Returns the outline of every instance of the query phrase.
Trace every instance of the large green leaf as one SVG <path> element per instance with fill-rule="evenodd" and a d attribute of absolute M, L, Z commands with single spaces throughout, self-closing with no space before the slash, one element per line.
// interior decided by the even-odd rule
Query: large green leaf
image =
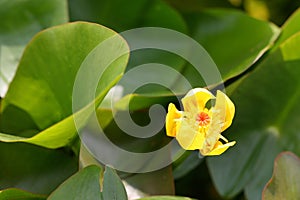
<path fill-rule="evenodd" d="M 1 17 L 0 26 L 0 97 L 4 96 L 11 81 L 15 73 L 18 64 L 25 46 L 35 34 L 45 28 L 64 23 L 68 21 L 67 5 L 66 0 L 44 0 L 42 5 L 39 0 L 17 0 L 13 1 L 0 1 L 0 19 Z"/>
<path fill-rule="evenodd" d="M 159 38 L 164 36 L 158 32 L 142 33 L 137 31 L 134 33 L 125 31 L 126 30 L 141 27 L 162 27 L 176 30 L 182 32 L 187 32 L 185 23 L 181 16 L 173 9 L 164 2 L 159 0 L 134 0 L 129 8 L 124 10 L 124 6 L 129 2 L 122 0 L 112 0 L 114 1 L 103 0 L 99 1 L 89 0 L 87 4 L 86 1 L 79 0 L 75 1 L 70 1 L 70 12 L 71 20 L 86 20 L 96 22 L 112 28 L 118 31 L 124 31 L 125 38 L 128 42 L 130 47 L 134 47 L 131 50 L 131 57 L 126 71 L 128 71 L 137 66 L 149 63 L 161 63 L 180 71 L 184 64 L 184 60 L 166 51 L 164 51 L 158 48 L 152 49 L 148 46 L 142 46 L 141 49 L 133 49 L 141 40 L 145 41 L 149 40 L 148 45 L 153 43 L 150 38 L 143 38 L 144 34 L 151 37 L 157 35 L 160 43 L 165 38 Z M 165 89 L 157 88 L 151 88 L 152 93 L 156 92 L 156 95 L 149 96 L 147 92 L 144 97 L 143 95 L 145 90 L 140 90 L 138 94 L 130 94 L 136 91 L 125 92 L 126 97 L 122 101 L 117 107 L 122 109 L 128 107 L 128 99 L 132 99 L 131 108 L 133 110 L 144 108 L 154 103 L 158 103 L 162 101 L 170 100 L 174 95 L 171 93 L 166 93 Z M 121 83 L 125 88 L 131 88 L 128 82 L 132 82 L 136 85 L 147 78 L 154 77 L 153 83 L 158 81 L 156 80 L 163 80 L 162 77 L 166 79 L 166 72 L 161 73 L 161 72 L 150 70 L 143 68 L 142 72 L 129 77 L 126 81 L 122 80 Z M 167 79 L 174 83 L 176 77 L 172 76 Z M 157 93 L 162 93 L 163 92 L 165 97 L 158 97 Z M 137 86 L 144 86 L 145 82 Z M 110 14 L 114 12 L 114 16 Z M 132 34 L 138 34 L 138 36 Z M 168 44 L 169 46 L 173 44 Z"/>
<path fill-rule="evenodd" d="M 136 73 L 135 77 L 142 77 L 137 80 L 133 78 L 124 83 L 125 89 L 131 83 L 144 81 L 144 85 L 152 77 L 150 73 L 157 73 L 153 82 L 164 84 L 165 87 L 172 90 L 172 92 L 158 88 L 145 90 L 140 90 L 126 96 L 117 103 L 116 107 L 123 109 L 127 107 L 130 101 L 130 110 L 141 109 L 157 103 L 167 104 L 166 102 L 174 101 L 174 93 L 179 96 L 184 94 L 191 86 L 196 87 L 212 87 L 222 82 L 239 75 L 246 70 L 262 56 L 271 46 L 279 34 L 279 29 L 274 25 L 267 22 L 257 20 L 248 16 L 244 13 L 232 10 L 227 10 L 213 9 L 186 16 L 189 26 L 192 38 L 204 47 L 208 54 L 198 49 L 192 51 L 191 57 L 185 56 L 189 64 L 181 65 L 176 67 L 171 64 L 169 66 L 178 71 L 178 74 L 174 74 L 161 66 L 156 67 L 160 69 L 153 70 L 154 67 L 149 70 L 144 66 L 143 73 L 138 74 L 137 70 L 131 73 Z M 195 64 L 194 58 L 201 60 L 200 64 L 203 69 L 199 70 Z M 208 71 L 214 68 L 216 68 L 216 73 L 211 73 L 205 74 L 205 70 Z M 181 44 L 181 40 L 168 42 L 175 44 Z M 221 78 L 214 78 L 214 81 L 208 80 L 217 75 Z M 161 35 L 162 40 L 168 41 Z M 184 49 L 183 44 L 181 49 Z M 147 77 L 144 77 L 146 73 Z"/>
<path fill-rule="evenodd" d="M 1 162 L 0 171 L 0 189 L 13 188 L 18 188 L 40 194 L 48 194 L 52 191 L 67 178 L 78 170 L 78 160 L 73 153 L 65 149 L 55 150 L 51 150 L 35 146 L 30 144 L 14 143 L 15 144 L 0 143 L 0 164 Z"/>
<path fill-rule="evenodd" d="M 85 199 L 94 200 L 92 199 L 99 200 L 104 199 L 104 200 L 108 199 L 121 200 L 127 200 L 127 195 L 125 189 L 121 180 L 116 173 L 115 170 L 107 166 L 105 167 L 104 176 L 101 168 L 97 166 L 92 165 L 83 169 L 68 179 L 62 184 L 49 196 L 48 200 L 58 200 L 65 199 L 80 200 Z M 99 182 L 103 180 L 102 184 Z"/>
<path fill-rule="evenodd" d="M 70 17 L 72 21 L 81 20 L 96 22 L 102 24 L 115 30 L 119 32 L 134 28 L 148 26 L 169 28 L 183 32 L 186 32 L 186 28 L 185 23 L 181 16 L 173 9 L 164 2 L 160 0 L 132 0 L 129 7 L 127 1 L 123 0 L 69 0 L 70 13 Z"/>
<path fill-rule="evenodd" d="M 0 191 L 0 199 L 3 200 L 25 200 L 23 199 L 30 200 L 46 200 L 46 197 L 41 195 L 33 194 L 22 190 L 14 189 L 6 189 L 8 190 L 4 190 Z"/>
<path fill-rule="evenodd" d="M 96 166 L 89 166 L 78 172 L 74 175 L 68 179 L 55 190 L 48 198 L 50 200 L 60 200 L 65 199 L 80 200 L 85 199 L 94 200 L 98 200 L 102 199 L 101 197 L 100 186 L 101 168 L 100 168 Z"/>
<path fill-rule="evenodd" d="M 299 122 L 300 116 L 299 114 L 300 88 L 299 76 L 300 72 L 300 56 L 298 52 L 300 51 L 300 33 L 297 33 L 281 44 L 277 50 L 268 55 L 268 57 L 261 62 L 253 72 L 228 88 L 229 94 L 236 106 L 236 116 L 232 125 L 224 134 L 228 134 L 229 140 L 236 140 L 237 144 L 222 156 L 208 159 L 208 165 L 213 179 L 217 188 L 221 195 L 231 197 L 244 189 L 248 199 L 259 199 L 264 186 L 270 177 L 272 172 L 273 161 L 278 153 L 284 150 L 289 150 L 295 152 L 298 156 L 300 153 Z"/>
<path fill-rule="evenodd" d="M 186 19 L 191 30 L 192 37 L 202 45 L 208 52 L 218 67 L 224 81 L 225 81 L 240 74 L 250 67 L 255 62 L 268 50 L 279 34 L 279 29 L 273 24 L 255 19 L 250 17 L 244 13 L 235 10 L 215 9 L 211 9 L 199 13 L 187 15 Z M 193 71 L 187 70 L 187 76 L 193 76 Z"/>
<path fill-rule="evenodd" d="M 274 166 L 273 176 L 265 187 L 263 192 L 262 199 L 265 200 L 270 200 L 293 199 L 300 199 L 300 159 L 294 154 L 290 152 L 283 152 L 277 156 Z"/>
<path fill-rule="evenodd" d="M 94 108 L 94 104 L 99 104 L 102 100 L 107 92 L 120 78 L 125 68 L 128 58 L 128 48 L 124 40 L 113 31 L 102 26 L 96 24 L 80 22 L 63 25 L 51 28 L 38 34 L 27 47 L 25 51 L 14 79 L 10 86 L 6 96 L 2 103 L 2 114 L 0 124 L 2 132 L 18 136 L 0 134 L 0 140 L 7 142 L 27 142 L 51 148 L 56 148 L 64 146 L 68 144 L 76 134 L 78 128 L 84 125 Z M 94 83 L 95 89 L 95 94 L 82 94 L 88 87 L 91 91 Z M 72 94 L 76 104 L 74 108 L 74 115 L 72 115 Z M 102 44 L 106 44 L 104 41 L 112 43 L 104 49 Z M 112 63 L 108 63 L 113 56 L 118 57 Z M 73 94 L 73 86 L 75 91 L 81 90 L 81 93 Z M 77 73 L 82 69 L 85 70 L 79 77 Z M 74 119 L 80 123 L 75 128 Z M 82 81 L 74 85 L 78 79 Z"/>

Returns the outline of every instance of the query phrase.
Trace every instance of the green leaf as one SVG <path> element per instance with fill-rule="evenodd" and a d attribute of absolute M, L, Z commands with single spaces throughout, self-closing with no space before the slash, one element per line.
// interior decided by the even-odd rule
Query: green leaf
<path fill-rule="evenodd" d="M 250 74 L 228 88 L 229 93 L 236 107 L 236 115 L 232 126 L 223 134 L 228 136 L 229 140 L 236 140 L 237 144 L 220 157 L 208 158 L 208 164 L 212 177 L 217 189 L 222 196 L 232 197 L 243 189 L 248 199 L 259 199 L 264 186 L 270 177 L 272 172 L 273 162 L 277 154 L 282 151 L 287 150 L 294 151 L 298 156 L 300 153 L 300 148 L 299 144 L 300 140 L 298 130 L 300 129 L 299 116 L 300 86 L 299 78 L 300 70 L 300 56 L 298 52 L 300 51 L 300 33 L 297 33 L 281 44 L 277 50 L 269 54 Z"/>
<path fill-rule="evenodd" d="M 262 196 L 262 200 L 270 200 L 293 199 L 300 199 L 300 159 L 294 154 L 290 152 L 283 152 L 277 156 L 275 161 L 274 166 L 273 176 L 265 187 Z"/>
<path fill-rule="evenodd" d="M 44 0 L 42 5 L 39 0 L 27 0 L 25 1 L 17 0 L 15 1 L 0 1 L 0 19 L 1 17 L 0 26 L 0 97 L 4 97 L 8 87 L 14 75 L 25 46 L 35 34 L 43 29 L 60 24 L 68 22 L 67 4 L 65 0 Z"/>
<path fill-rule="evenodd" d="M 25 200 L 23 199 L 30 200 L 46 200 L 46 197 L 44 196 L 31 193 L 22 190 L 11 188 L 13 189 L 8 189 L 0 191 L 0 199 L 3 200 Z"/>
<path fill-rule="evenodd" d="M 166 196 L 154 196 L 150 197 L 141 198 L 138 200 L 193 200 L 192 198 L 184 197 L 167 196 Z"/>
<path fill-rule="evenodd" d="M 102 196 L 104 200 L 108 199 L 119 200 L 127 200 L 127 194 L 121 180 L 118 176 L 114 169 L 110 168 L 111 167 L 106 166 L 104 174 L 103 187 Z"/>
<path fill-rule="evenodd" d="M 128 2 L 124 0 L 116 0 L 112 1 L 108 0 L 69 0 L 70 10 L 70 15 L 71 21 L 81 20 L 95 22 L 111 28 L 119 32 L 135 28 L 148 26 L 155 27 L 161 27 L 168 28 L 183 32 L 186 32 L 186 26 L 184 21 L 178 12 L 171 7 L 163 1 L 159 0 L 132 0 L 130 6 L 128 6 Z"/>
<path fill-rule="evenodd" d="M 93 200 L 97 200 L 102 199 L 101 197 L 100 186 L 99 180 L 100 180 L 101 169 L 99 167 L 95 166 L 88 166 L 77 173 L 68 179 L 55 190 L 48 198 L 50 200 L 57 200 L 66 199 L 79 200 L 86 199 Z"/>
<path fill-rule="evenodd" d="M 70 1 L 70 12 L 71 20 L 85 20 L 99 23 L 116 30 L 120 32 L 123 31 L 140 27 L 162 27 L 176 30 L 185 33 L 187 30 L 184 20 L 179 13 L 163 1 L 159 0 L 133 0 L 130 7 L 127 6 L 128 2 L 124 0 L 113 0 L 115 1 L 105 0 L 98 1 L 92 0 L 88 0 L 88 2 L 80 0 L 76 0 L 74 1 Z M 131 57 L 126 71 L 146 63 L 162 63 L 180 71 L 185 61 L 167 52 L 147 48 L 140 50 L 131 52 Z M 119 109 L 127 109 L 128 105 L 128 99 L 132 99 L 132 101 L 139 101 L 131 103 L 130 109 L 134 110 L 146 108 L 152 103 L 156 103 L 162 101 L 169 101 L 174 95 L 170 93 L 166 93 L 167 97 L 159 97 L 153 94 L 150 98 L 147 92 L 144 96 L 143 93 L 131 94 L 135 91 L 131 91 L 128 93 L 123 94 L 126 95 L 116 107 Z M 129 82 L 132 81 L 135 83 L 143 80 L 145 76 L 150 77 L 156 77 L 155 80 L 162 80 L 162 76 L 157 72 L 150 71 L 150 75 L 144 68 L 142 73 L 135 75 L 134 79 L 129 78 Z M 135 42 L 139 44 L 139 40 L 135 41 L 136 37 L 129 39 L 125 37 L 125 39 L 129 42 L 129 46 L 135 46 Z M 126 88 L 128 88 L 128 81 L 123 80 L 121 84 Z M 152 92 L 165 92 L 165 90 L 155 88 Z M 172 77 L 168 79 L 174 82 L 176 77 Z M 134 40 L 132 45 L 131 44 L 132 40 Z M 112 16 L 111 13 L 115 13 Z"/>
<path fill-rule="evenodd" d="M 102 176 L 103 172 L 101 168 L 92 164 L 91 166 L 86 167 L 71 177 L 62 184 L 49 196 L 49 200 L 62 199 L 83 200 L 81 199 L 97 200 L 102 199 L 127 200 L 127 195 L 125 189 L 121 180 L 116 173 L 115 170 L 107 166 L 106 166 L 103 177 Z M 103 178 L 103 182 L 101 185 L 100 182 Z M 102 193 L 100 190 L 102 185 Z"/>
<path fill-rule="evenodd" d="M 38 34 L 26 48 L 15 77 L 2 104 L 1 128 L 2 132 L 17 135 L 15 136 L 1 134 L 0 140 L 6 142 L 26 142 L 50 148 L 56 148 L 68 145 L 77 134 L 77 129 L 85 125 L 90 115 L 94 110 L 94 106 L 99 104 L 103 99 L 108 90 L 119 80 L 125 68 L 128 58 L 128 47 L 123 39 L 111 30 L 102 26 L 96 24 L 80 22 L 63 25 L 48 29 Z M 91 97 L 86 94 L 78 93 L 74 94 L 73 91 L 92 89 L 92 84 L 96 85 L 95 94 Z M 107 41 L 114 43 L 105 49 L 100 45 Z M 85 71 L 84 77 L 76 75 L 83 67 Z M 73 115 L 72 104 L 72 95 L 78 107 L 73 107 L 75 113 Z M 109 59 L 119 55 L 120 57 L 111 63 Z M 75 82 L 78 78 L 81 83 Z M 90 81 L 82 81 L 83 78 Z M 77 124 L 75 128 L 74 118 Z M 95 83 L 99 78 L 99 83 Z M 107 40 L 109 37 L 114 39 Z"/>
<path fill-rule="evenodd" d="M 275 44 L 274 49 L 280 45 L 283 42 L 290 37 L 296 33 L 300 31 L 300 27 L 299 23 L 300 17 L 300 8 L 294 12 L 288 19 L 284 24 L 282 27 L 281 33 L 278 39 Z"/>
<path fill-rule="evenodd" d="M 169 89 L 173 91 L 171 92 L 163 88 L 156 88 L 152 89 L 135 91 L 134 94 L 128 94 L 116 104 L 116 108 L 120 109 L 129 108 L 132 110 L 142 109 L 158 103 L 166 105 L 166 102 L 175 101 L 174 95 L 181 96 L 190 89 L 189 84 L 193 87 L 208 87 L 212 88 L 219 84 L 239 75 L 249 68 L 254 63 L 270 48 L 279 34 L 279 29 L 274 25 L 267 22 L 256 20 L 241 12 L 230 10 L 212 9 L 196 14 L 192 14 L 185 16 L 190 29 L 192 38 L 194 39 L 206 49 L 202 51 L 198 49 L 191 54 L 192 58 L 186 57 L 189 62 L 196 58 L 200 59 L 201 70 L 201 74 L 196 69 L 195 63 L 190 64 L 174 65 L 170 63 L 163 63 L 178 71 L 178 74 L 175 75 L 163 68 L 163 66 L 157 66 L 157 70 L 143 68 L 143 73 L 138 74 L 137 70 L 131 73 L 136 73 L 135 77 L 143 77 L 137 80 L 133 78 L 123 84 L 125 88 L 132 85 L 129 84 L 136 83 L 143 81 L 144 85 L 148 80 L 152 76 L 156 77 L 153 82 L 162 84 Z M 215 67 L 217 72 L 205 74 L 203 73 Z M 173 41 L 174 45 L 183 41 Z M 209 76 L 222 76 L 219 78 L 213 78 Z M 184 49 L 184 46 L 177 49 Z M 151 73 L 156 74 L 151 76 Z"/>
<path fill-rule="evenodd" d="M 71 152 L 64 149 L 56 150 L 51 150 L 24 143 L 13 143 L 15 144 L 0 143 L 0 161 L 1 165 L 0 176 L 0 189 L 11 188 L 17 188 L 40 194 L 48 194 L 51 192 L 66 179 L 78 170 L 78 160 Z"/>
<path fill-rule="evenodd" d="M 255 62 L 267 51 L 278 36 L 280 31 L 276 26 L 270 23 L 252 18 L 245 14 L 239 11 L 227 9 L 213 9 L 204 11 L 199 14 L 186 15 L 186 19 L 191 30 L 192 37 L 202 45 L 208 52 L 218 67 L 224 81 L 234 77 L 240 74 L 250 67 Z M 186 73 L 188 77 L 193 76 L 193 71 L 188 70 Z"/>

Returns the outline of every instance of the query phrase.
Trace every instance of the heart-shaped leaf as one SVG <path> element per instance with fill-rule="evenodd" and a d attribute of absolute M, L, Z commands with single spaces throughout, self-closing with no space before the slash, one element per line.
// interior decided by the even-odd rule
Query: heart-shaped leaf
<path fill-rule="evenodd" d="M 102 172 L 101 168 L 100 168 L 96 166 L 88 166 L 74 175 L 68 179 L 55 190 L 48 198 L 50 200 L 57 200 L 66 199 L 79 200 L 86 199 L 93 200 L 97 200 L 101 199 L 100 184 L 101 172 Z"/>
<path fill-rule="evenodd" d="M 80 200 L 85 199 L 94 200 L 99 200 L 103 199 L 104 200 L 108 199 L 121 200 L 127 200 L 127 195 L 125 189 L 120 179 L 116 173 L 115 170 L 107 166 L 105 167 L 104 176 L 100 167 L 92 165 L 83 169 L 68 179 L 62 184 L 49 196 L 48 200 L 58 200 L 65 199 Z M 103 180 L 103 184 L 99 182 Z M 100 190 L 102 187 L 102 191 Z"/>
<path fill-rule="evenodd" d="M 1 130 L 6 134 L 0 134 L 0 140 L 6 142 L 26 142 L 50 148 L 56 148 L 68 145 L 76 134 L 78 128 L 82 127 L 88 119 L 95 106 L 99 105 L 107 92 L 120 78 L 125 68 L 128 58 L 128 47 L 123 39 L 111 30 L 96 24 L 80 22 L 63 25 L 48 29 L 37 35 L 26 48 L 15 77 L 2 103 Z M 83 93 L 88 87 L 91 91 L 91 84 L 94 84 L 95 89 L 93 98 Z M 80 71 L 81 76 L 78 75 L 80 69 L 85 69 L 84 73 Z M 110 63 L 114 55 L 117 59 Z M 72 93 L 81 89 L 81 93 Z M 78 105 L 72 107 L 75 101 Z M 108 45 L 104 42 L 109 42 L 113 44 Z M 75 127 L 74 119 L 78 122 Z M 7 134 L 13 134 L 18 136 L 9 135 Z"/>

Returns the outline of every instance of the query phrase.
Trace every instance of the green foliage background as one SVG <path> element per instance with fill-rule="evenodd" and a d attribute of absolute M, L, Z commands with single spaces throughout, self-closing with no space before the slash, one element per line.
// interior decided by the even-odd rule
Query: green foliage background
<path fill-rule="evenodd" d="M 43 0 L 17 0 L 13 1 L 1 0 L 0 5 L 0 189 L 0 199 L 127 199 L 126 192 L 119 176 L 128 183 L 149 196 L 142 199 L 237 199 L 270 199 L 271 194 L 300 198 L 296 190 L 284 190 L 281 188 L 297 188 L 299 181 L 300 127 L 299 101 L 300 97 L 299 79 L 300 73 L 300 2 L 291 0 L 282 1 L 252 0 L 202 0 L 130 0 Z M 81 145 L 74 122 L 74 117 L 81 120 L 80 128 L 87 126 L 89 117 L 96 104 L 99 123 L 103 125 L 110 138 L 121 147 L 138 152 L 142 152 L 157 148 L 169 142 L 163 130 L 156 136 L 147 140 L 139 140 L 126 137 L 113 121 L 112 111 L 103 104 L 98 108 L 110 88 L 118 82 L 124 73 L 140 64 L 154 62 L 163 63 L 177 70 L 189 80 L 193 87 L 206 87 L 202 78 L 196 75 L 193 67 L 187 62 L 166 52 L 148 51 L 126 53 L 110 65 L 99 82 L 95 98 L 90 102 L 83 101 L 83 105 L 73 114 L 72 109 L 72 92 L 76 75 L 83 61 L 90 66 L 115 53 L 128 51 L 129 47 L 126 42 L 118 33 L 129 29 L 148 26 L 168 28 L 188 35 L 204 47 L 218 67 L 225 85 L 227 93 L 235 104 L 237 112 L 232 126 L 224 133 L 231 140 L 237 141 L 237 145 L 231 148 L 221 156 L 199 159 L 198 152 L 187 152 L 178 160 L 171 165 L 158 171 L 141 174 L 128 174 L 116 171 L 108 166 L 104 167 L 97 163 Z M 168 79 L 178 93 L 174 94 L 164 88 L 158 87 L 143 88 L 118 100 L 117 104 L 117 114 L 121 113 L 129 98 L 132 117 L 140 124 L 148 124 L 148 109 L 154 104 L 158 103 L 164 106 L 186 92 L 182 85 L 182 80 L 154 72 L 140 74 L 137 78 L 154 75 L 158 79 Z M 97 52 L 94 48 L 110 36 L 116 36 L 114 43 L 106 52 Z M 105 64 L 100 64 L 92 73 L 100 73 Z M 217 83 L 207 86 L 214 91 Z M 284 178 L 285 176 L 296 178 L 290 181 Z M 93 56 L 84 59 L 93 51 Z M 282 173 L 288 169 L 290 174 Z M 296 155 L 282 152 L 289 151 Z M 271 180 L 273 169 L 276 169 Z M 91 73 L 88 78 L 93 79 Z"/>

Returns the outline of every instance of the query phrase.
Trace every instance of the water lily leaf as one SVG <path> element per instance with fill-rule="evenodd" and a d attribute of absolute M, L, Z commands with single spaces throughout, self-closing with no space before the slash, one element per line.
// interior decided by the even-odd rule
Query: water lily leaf
<path fill-rule="evenodd" d="M 300 33 L 297 33 L 284 42 L 273 52 L 268 55 L 247 77 L 243 78 L 228 88 L 229 94 L 236 107 L 236 115 L 232 125 L 224 134 L 228 134 L 228 137 L 237 141 L 236 145 L 222 156 L 207 159 L 209 168 L 214 182 L 218 191 L 222 196 L 231 197 L 244 189 L 247 199 L 260 199 L 263 188 L 271 176 L 274 159 L 278 153 L 287 150 L 294 151 L 298 156 L 300 153 L 299 142 L 300 140 L 298 132 L 299 128 L 299 106 L 300 96 L 299 89 L 300 83 L 298 77 L 300 73 L 300 55 L 295 52 L 300 52 Z"/>
<path fill-rule="evenodd" d="M 147 91 L 143 90 L 137 91 L 132 94 L 128 94 L 117 103 L 116 107 L 124 109 L 130 107 L 131 110 L 146 108 L 155 103 L 173 101 L 172 97 L 182 95 L 193 87 L 212 87 L 237 76 L 246 70 L 262 56 L 272 45 L 275 40 L 278 36 L 280 31 L 276 26 L 267 22 L 256 20 L 241 12 L 230 10 L 211 9 L 213 10 L 202 11 L 200 14 L 192 14 L 185 16 L 189 26 L 192 38 L 204 47 L 203 51 L 198 49 L 193 51 L 191 55 L 192 59 L 187 59 L 190 63 L 177 67 L 170 65 L 174 69 L 178 71 L 178 74 L 174 74 L 170 71 L 166 72 L 162 65 L 159 69 L 148 71 L 146 67 L 142 68 L 147 72 L 148 78 L 144 78 L 142 72 L 134 77 L 143 77 L 137 81 L 144 81 L 144 84 L 148 83 L 151 71 L 156 73 L 156 78 L 153 82 L 160 84 L 172 91 L 155 88 Z M 200 72 L 196 67 L 193 58 L 199 58 L 201 67 Z M 205 70 L 208 71 L 213 69 L 214 67 L 217 72 L 205 74 Z M 177 39 L 177 42 L 171 42 L 173 45 L 180 44 L 181 41 Z M 129 85 L 129 81 L 124 83 L 125 88 Z M 135 82 L 134 78 L 130 78 L 130 83 Z M 137 70 L 132 73 L 137 73 Z M 228 51 L 229 46 L 231 50 Z"/>
<path fill-rule="evenodd" d="M 31 193 L 30 193 L 26 191 L 21 190 L 12 188 L 13 189 L 8 189 L 0 191 L 0 199 L 3 200 L 12 200 L 12 199 L 16 200 L 20 200 L 24 199 L 29 200 L 46 200 L 46 196 L 39 195 Z"/>
<path fill-rule="evenodd" d="M 48 200 L 72 199 L 76 200 L 87 199 L 94 200 L 92 199 L 98 200 L 104 199 L 127 200 L 127 195 L 125 189 L 120 179 L 116 173 L 115 170 L 107 166 L 105 167 L 104 176 L 102 170 L 99 166 L 92 165 L 83 169 L 68 179 L 62 184 L 49 196 Z M 102 184 L 99 182 L 103 180 Z M 102 187 L 102 192 L 100 191 Z"/>
<path fill-rule="evenodd" d="M 100 168 L 96 166 L 88 166 L 77 173 L 68 179 L 55 190 L 48 198 L 50 200 L 55 200 L 68 199 L 79 200 L 86 199 L 93 200 L 97 200 L 101 199 L 100 185 L 99 181 L 101 177 L 101 168 Z"/>
<path fill-rule="evenodd" d="M 127 4 L 129 2 L 122 0 L 116 0 L 112 1 L 104 0 L 98 1 L 90 0 L 88 5 L 86 1 L 76 0 L 74 1 L 70 1 L 70 12 L 71 20 L 84 20 L 96 22 L 104 25 L 120 32 L 125 31 L 122 35 L 127 41 L 130 47 L 140 44 L 141 38 L 148 42 L 149 38 L 143 38 L 144 34 L 136 31 L 135 34 L 138 33 L 138 37 L 130 32 L 126 32 L 126 30 L 142 27 L 162 27 L 171 29 L 185 33 L 187 30 L 184 20 L 178 12 L 163 1 L 157 0 L 134 0 L 128 9 L 123 9 Z M 131 54 L 127 70 L 128 71 L 146 63 L 160 63 L 171 67 L 179 71 L 180 71 L 185 62 L 184 60 L 158 48 L 152 49 L 144 45 L 141 49 L 131 49 Z M 128 107 L 128 103 L 127 99 L 139 99 L 141 96 L 139 103 L 131 103 L 131 109 L 134 110 L 145 108 L 152 103 L 167 99 L 171 100 L 166 97 L 164 98 L 160 98 L 156 95 L 147 99 L 149 92 L 143 96 L 145 90 L 140 90 L 137 95 L 135 91 L 125 92 L 124 97 L 117 107 L 120 108 Z M 146 85 L 144 80 L 141 85 L 137 85 L 147 77 L 153 77 L 152 82 L 158 82 L 162 80 L 162 76 L 167 77 L 163 73 L 160 77 L 160 72 L 155 71 L 144 68 L 141 73 L 129 77 L 126 81 L 123 79 L 121 84 L 126 88 L 131 88 L 128 84 L 134 83 L 135 85 L 142 86 Z M 156 93 L 166 92 L 164 88 L 150 88 L 151 94 Z M 147 36 L 157 35 L 160 43 L 166 38 L 161 38 L 161 34 L 152 32 Z M 167 79 L 174 83 L 176 77 L 171 77 Z M 167 96 L 175 96 L 171 93 L 167 93 Z M 151 41 L 147 43 L 153 45 Z M 111 13 L 116 13 L 113 15 L 109 14 Z"/>
<path fill-rule="evenodd" d="M 0 16 L 1 20 L 0 25 L 0 97 L 4 97 L 11 82 L 16 70 L 25 46 L 35 34 L 45 28 L 64 23 L 68 21 L 67 5 L 66 0 L 44 0 L 42 6 L 39 0 L 29 0 L 25 1 L 0 1 Z"/>
<path fill-rule="evenodd" d="M 56 148 L 65 146 L 71 142 L 77 132 L 77 128 L 82 127 L 87 121 L 95 106 L 99 105 L 110 88 L 119 80 L 125 69 L 128 58 L 128 47 L 125 41 L 113 31 L 100 25 L 83 22 L 77 22 L 63 25 L 48 29 L 42 32 L 35 37 L 27 47 L 25 51 L 14 79 L 5 97 L 2 102 L 2 114 L 0 124 L 1 133 L 7 133 L 0 135 L 0 140 L 6 142 L 26 142 L 50 148 Z M 95 93 L 93 97 L 80 93 L 72 93 L 79 90 L 84 91 L 91 88 L 94 83 L 95 87 Z M 78 72 L 82 69 L 86 70 L 85 77 L 78 77 Z M 112 43 L 105 50 L 103 47 L 104 41 Z M 78 101 L 76 107 L 72 106 L 72 100 Z M 112 63 L 108 63 L 113 56 L 117 57 Z M 75 128 L 74 119 L 78 122 Z M 72 116 L 73 108 L 75 113 Z"/>
<path fill-rule="evenodd" d="M 265 187 L 263 192 L 262 199 L 267 200 L 293 199 L 300 199 L 300 190 L 299 192 L 300 184 L 300 159 L 294 154 L 290 152 L 283 152 L 277 156 L 275 161 L 274 166 L 273 176 Z"/>
<path fill-rule="evenodd" d="M 186 15 L 187 23 L 191 30 L 192 37 L 202 45 L 208 52 L 218 67 L 224 81 L 225 81 L 240 74 L 250 67 L 255 62 L 268 50 L 278 36 L 280 31 L 279 28 L 272 24 L 264 21 L 260 21 L 249 16 L 244 13 L 235 10 L 215 9 L 210 9 L 197 14 Z M 193 76 L 193 71 L 189 70 L 185 73 L 189 76 Z"/>

